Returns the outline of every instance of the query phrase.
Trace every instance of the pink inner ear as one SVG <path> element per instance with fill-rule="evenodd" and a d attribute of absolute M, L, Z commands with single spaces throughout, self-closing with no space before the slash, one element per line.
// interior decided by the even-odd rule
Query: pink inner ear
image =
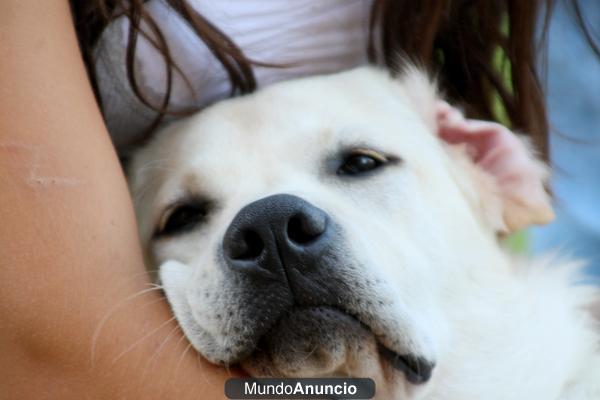
<path fill-rule="evenodd" d="M 491 122 L 475 120 L 468 120 L 456 109 L 444 102 L 440 102 L 437 116 L 439 137 L 451 144 L 461 144 L 466 146 L 467 151 L 474 163 L 497 178 L 499 184 L 511 178 L 527 177 L 541 179 L 539 166 L 530 155 L 529 151 L 521 140 L 513 133 L 502 125 Z"/>
<path fill-rule="evenodd" d="M 544 188 L 545 169 L 531 154 L 525 143 L 509 130 L 500 124 L 484 121 L 465 119 L 461 112 L 444 102 L 439 102 L 437 112 L 438 136 L 448 143 L 466 146 L 467 153 L 476 165 L 493 176 L 500 189 L 503 199 L 521 204 L 535 213 L 536 209 L 548 207 L 549 200 Z"/>

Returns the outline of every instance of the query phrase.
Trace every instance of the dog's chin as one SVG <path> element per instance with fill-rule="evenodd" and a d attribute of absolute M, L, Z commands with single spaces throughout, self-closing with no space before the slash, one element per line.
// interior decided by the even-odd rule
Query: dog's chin
<path fill-rule="evenodd" d="M 288 311 L 268 333 L 261 338 L 254 353 L 241 364 L 248 372 L 255 376 L 315 377 L 352 375 L 358 355 L 376 349 L 373 337 L 357 320 L 347 314 L 329 307 L 297 307 Z"/>
<path fill-rule="evenodd" d="M 353 317 L 339 309 L 328 307 L 297 307 L 292 309 L 260 340 L 254 353 L 240 364 L 251 376 L 262 377 L 370 377 L 375 379 L 377 386 L 395 386 L 405 380 L 411 383 L 422 383 L 430 378 L 428 374 L 423 374 L 423 368 L 418 357 L 401 356 L 382 346 L 368 328 Z"/>

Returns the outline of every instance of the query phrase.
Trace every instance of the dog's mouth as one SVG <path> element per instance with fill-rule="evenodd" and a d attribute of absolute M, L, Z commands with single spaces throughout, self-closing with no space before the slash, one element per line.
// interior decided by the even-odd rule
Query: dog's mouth
<path fill-rule="evenodd" d="M 414 384 L 422 384 L 428 381 L 431 377 L 434 366 L 434 364 L 424 359 L 423 357 L 407 354 L 402 355 L 395 352 L 384 346 L 378 342 L 379 354 L 384 359 L 395 369 L 404 373 L 408 381 Z"/>
<path fill-rule="evenodd" d="M 365 350 L 364 343 L 375 341 L 373 349 L 381 360 L 395 370 L 403 373 L 407 381 L 416 385 L 426 383 L 431 377 L 434 364 L 417 355 L 399 353 L 383 345 L 369 326 L 363 323 L 355 316 L 341 308 L 329 306 L 296 306 L 287 311 L 259 341 L 254 356 L 259 352 L 261 360 L 267 358 L 270 364 L 279 364 L 291 369 L 293 374 L 299 377 L 306 371 L 310 374 L 336 375 L 337 363 L 344 363 L 346 371 L 349 359 L 362 357 L 360 353 Z"/>

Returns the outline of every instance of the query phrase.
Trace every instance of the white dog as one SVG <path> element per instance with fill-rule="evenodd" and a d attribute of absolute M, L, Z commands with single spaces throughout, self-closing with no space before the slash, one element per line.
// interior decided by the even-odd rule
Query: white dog
<path fill-rule="evenodd" d="M 546 171 L 514 134 L 496 124 L 465 120 L 459 112 L 439 100 L 428 77 L 411 67 L 395 78 L 370 66 L 339 74 L 276 84 L 257 93 L 219 103 L 190 118 L 169 125 L 134 156 L 129 175 L 143 243 L 151 265 L 160 267 L 159 278 L 177 319 L 191 343 L 207 360 L 224 365 L 239 364 L 253 376 L 302 377 L 350 376 L 374 378 L 380 399 L 508 400 L 600 399 L 599 330 L 590 308 L 599 298 L 595 287 L 583 283 L 576 265 L 544 259 L 535 262 L 515 259 L 502 248 L 497 237 L 533 223 L 545 223 L 553 216 L 543 185 Z"/>

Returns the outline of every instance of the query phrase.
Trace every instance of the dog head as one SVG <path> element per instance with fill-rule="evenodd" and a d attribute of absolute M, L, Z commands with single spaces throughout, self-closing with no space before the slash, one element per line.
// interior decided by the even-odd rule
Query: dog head
<path fill-rule="evenodd" d="M 160 268 L 159 279 L 181 327 L 195 348 L 212 362 L 224 365 L 239 363 L 252 375 L 297 377 L 370 376 L 389 393 L 419 391 L 444 362 L 458 320 L 454 314 L 474 271 L 488 266 L 490 252 L 498 253 L 497 234 L 529 223 L 527 215 L 539 215 L 538 223 L 550 216 L 545 196 L 532 203 L 519 194 L 522 187 L 479 164 L 470 152 L 454 148 L 454 144 L 488 154 L 490 149 L 446 130 L 442 139 L 435 89 L 425 75 L 410 67 L 396 79 L 374 68 L 362 68 L 347 72 L 277 84 L 255 94 L 218 103 L 193 117 L 169 125 L 145 148 L 137 153 L 130 167 L 130 184 L 140 225 L 140 235 L 151 264 Z M 530 178 L 538 183 L 543 174 L 541 167 Z"/>

